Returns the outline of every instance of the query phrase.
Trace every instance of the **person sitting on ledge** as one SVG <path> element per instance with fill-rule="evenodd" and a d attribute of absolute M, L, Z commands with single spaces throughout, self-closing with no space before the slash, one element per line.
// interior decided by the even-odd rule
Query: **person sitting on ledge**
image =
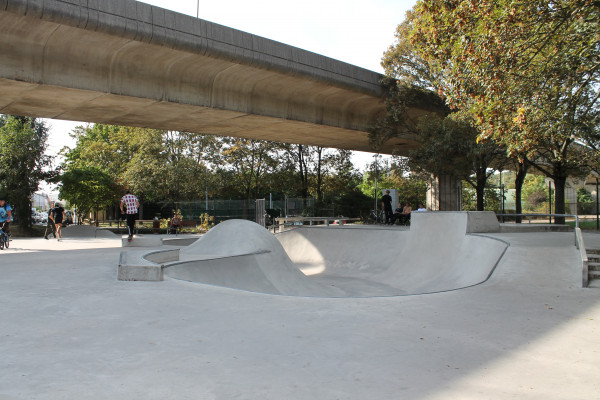
<path fill-rule="evenodd" d="M 170 222 L 171 233 L 176 234 L 181 230 L 182 223 L 181 221 L 181 217 L 179 213 L 176 213 L 172 218 Z"/>
<path fill-rule="evenodd" d="M 394 225 L 395 224 L 397 220 L 399 220 L 403 212 L 403 208 L 402 203 L 399 203 L 397 208 L 395 209 L 393 214 L 391 218 L 392 225 Z"/>
<path fill-rule="evenodd" d="M 410 220 L 410 216 L 412 211 L 412 206 L 411 208 L 410 203 L 407 202 L 403 209 L 402 213 L 400 214 L 399 214 L 398 218 L 400 222 L 400 224 L 406 225 Z"/>

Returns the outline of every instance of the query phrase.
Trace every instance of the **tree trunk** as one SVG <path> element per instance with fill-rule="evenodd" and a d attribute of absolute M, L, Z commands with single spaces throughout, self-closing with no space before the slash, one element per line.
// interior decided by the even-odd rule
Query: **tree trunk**
<path fill-rule="evenodd" d="M 558 175 L 553 177 L 554 181 L 555 189 L 555 214 L 565 214 L 565 191 L 566 181 L 567 177 L 566 174 L 556 174 Z M 565 217 L 555 217 L 555 224 L 565 224 Z"/>
<path fill-rule="evenodd" d="M 485 187 L 487 179 L 486 172 L 484 169 L 482 172 L 478 169 L 476 176 L 476 187 L 477 207 L 477 211 L 484 211 L 484 195 Z"/>
<path fill-rule="evenodd" d="M 317 155 L 318 153 L 317 170 L 317 202 L 320 203 L 322 202 L 322 182 L 323 178 L 322 173 L 322 154 L 323 148 L 319 147 L 318 146 Z"/>
<path fill-rule="evenodd" d="M 308 168 L 306 164 L 303 151 L 304 151 L 304 145 L 298 145 L 298 151 L 299 169 L 301 180 L 301 195 L 303 199 L 303 204 L 306 208 L 306 204 L 308 195 Z"/>
<path fill-rule="evenodd" d="M 13 219 L 17 217 L 19 224 L 23 229 L 29 231 L 32 229 L 31 208 L 31 201 L 23 201 L 19 203 L 14 203 L 10 205 L 13 207 L 12 216 Z"/>
<path fill-rule="evenodd" d="M 519 163 L 518 166 L 515 179 L 515 214 L 522 214 L 522 188 L 529 166 L 525 160 L 523 163 Z M 516 223 L 522 223 L 522 217 L 518 216 L 516 218 Z"/>

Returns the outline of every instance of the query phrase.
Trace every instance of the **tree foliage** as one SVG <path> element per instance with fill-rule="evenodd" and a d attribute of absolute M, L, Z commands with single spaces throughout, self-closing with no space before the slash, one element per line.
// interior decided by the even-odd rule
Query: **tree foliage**
<path fill-rule="evenodd" d="M 375 192 L 375 178 L 377 175 L 378 203 L 384 189 L 397 189 L 400 201 L 403 203 L 410 203 L 415 210 L 419 204 L 425 204 L 427 188 L 430 178 L 430 173 L 423 174 L 416 170 L 411 170 L 407 158 L 395 156 L 388 160 L 379 160 L 376 167 L 375 161 L 369 165 L 363 176 L 362 180 L 358 187 L 359 187 L 363 194 L 372 198 Z M 371 209 L 374 205 L 372 202 Z"/>
<path fill-rule="evenodd" d="M 0 119 L 0 179 L 0 187 L 4 192 L 14 209 L 14 213 L 20 225 L 26 228 L 31 228 L 31 199 L 34 192 L 38 190 L 39 184 L 42 180 L 51 180 L 56 174 L 52 167 L 51 158 L 44 154 L 47 146 L 48 130 L 44 123 L 34 118 L 4 115 Z"/>
<path fill-rule="evenodd" d="M 444 1 L 420 0 L 415 7 L 410 39 L 418 52 L 436 72 L 438 90 L 450 106 L 468 112 L 481 132 L 479 138 L 483 140 L 492 139 L 505 144 L 512 155 L 527 156 L 536 167 L 555 180 L 558 213 L 564 212 L 564 184 L 568 174 L 581 168 L 588 160 L 590 152 L 581 150 L 572 151 L 572 145 L 577 142 L 596 149 L 598 143 L 600 56 L 600 3 L 589 0 L 565 0 L 545 1 L 503 0 L 491 2 L 486 0 Z"/>
<path fill-rule="evenodd" d="M 93 187 L 103 184 L 107 190 L 128 187 L 145 203 L 171 204 L 186 201 L 192 201 L 207 197 L 245 200 L 268 197 L 270 193 L 280 196 L 302 197 L 315 196 L 319 202 L 326 201 L 330 203 L 338 196 L 354 192 L 360 179 L 350 160 L 350 152 L 311 146 L 291 145 L 259 140 L 212 136 L 193 133 L 155 130 L 103 125 L 98 124 L 77 128 L 74 134 L 78 144 L 65 152 L 66 159 L 64 179 L 69 179 L 69 175 L 79 175 L 81 180 L 90 178 L 89 185 Z M 63 185 L 63 196 L 73 198 L 80 194 L 74 186 Z M 100 172 L 106 174 L 105 179 L 98 179 Z"/>
<path fill-rule="evenodd" d="M 443 73 L 418 53 L 410 38 L 410 33 L 414 30 L 415 14 L 409 12 L 406 19 L 397 29 L 394 44 L 385 52 L 382 62 L 388 78 L 383 82 L 388 89 L 386 102 L 387 114 L 372 130 L 372 135 L 380 140 L 386 140 L 390 137 L 397 136 L 399 132 L 411 132 L 417 143 L 417 148 L 409 152 L 410 168 L 417 171 L 426 171 L 436 176 L 446 175 L 465 180 L 471 184 L 477 193 L 477 209 L 483 209 L 486 180 L 497 166 L 504 162 L 504 148 L 494 143 L 478 143 L 477 138 L 480 133 L 467 116 L 457 113 L 451 114 L 451 110 L 445 103 L 445 99 L 438 93 L 441 85 L 445 84 Z M 425 116 L 411 115 L 410 110 L 413 106 L 431 111 Z"/>
<path fill-rule="evenodd" d="M 59 194 L 60 198 L 67 200 L 70 204 L 77 207 L 77 213 L 80 220 L 92 211 L 95 211 L 102 207 L 110 206 L 119 200 L 122 189 L 115 181 L 111 174 L 96 166 L 82 166 L 68 169 L 61 177 L 61 185 Z"/>
<path fill-rule="evenodd" d="M 437 118 L 429 118 L 421 121 L 419 139 L 420 146 L 409 154 L 412 169 L 422 169 L 438 176 L 448 175 L 465 181 L 472 186 L 476 194 L 476 208 L 479 212 L 485 209 L 485 189 L 488 178 L 506 162 L 505 149 L 492 142 L 478 142 L 476 139 L 479 132 L 469 123 L 455 119 L 450 116 L 443 119 Z"/>

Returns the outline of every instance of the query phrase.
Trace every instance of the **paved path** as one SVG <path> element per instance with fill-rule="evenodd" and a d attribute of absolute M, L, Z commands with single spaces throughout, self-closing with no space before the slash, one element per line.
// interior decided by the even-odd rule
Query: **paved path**
<path fill-rule="evenodd" d="M 61 242 L 17 238 L 10 249 L 0 253 L 0 399 L 262 399 L 444 399 L 476 400 L 493 399 L 587 400 L 600 398 L 600 289 L 583 289 L 572 233 L 493 234 L 511 244 L 490 280 L 478 286 L 439 294 L 378 298 L 303 298 L 267 295 L 173 280 L 158 282 L 124 282 L 116 281 L 119 239 L 66 239 Z"/>

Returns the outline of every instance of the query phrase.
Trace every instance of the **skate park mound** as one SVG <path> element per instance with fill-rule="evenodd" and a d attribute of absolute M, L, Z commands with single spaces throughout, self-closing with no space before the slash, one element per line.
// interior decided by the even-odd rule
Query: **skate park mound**
<path fill-rule="evenodd" d="M 96 228 L 95 226 L 83 225 L 69 225 L 62 228 L 62 237 L 72 239 L 97 238 L 118 239 L 120 236 L 108 230 L 104 229 Z"/>
<path fill-rule="evenodd" d="M 180 251 L 180 262 L 165 268 L 165 275 L 172 278 L 263 293 L 296 296 L 337 296 L 342 294 L 339 290 L 327 288 L 312 282 L 294 265 L 277 239 L 263 227 L 253 222 L 242 220 L 227 220 L 211 229 L 196 242 Z"/>
<path fill-rule="evenodd" d="M 252 222 L 239 220 L 226 221 L 218 225 L 189 247 L 181 250 L 180 261 L 169 265 L 164 274 L 172 278 L 269 294 L 315 297 L 368 297 L 425 294 L 458 289 L 478 284 L 488 279 L 507 246 L 504 242 L 491 238 L 467 233 L 473 231 L 468 213 L 413 213 L 410 232 L 389 228 L 376 229 L 349 227 L 298 227 L 274 236 L 262 227 Z"/>

